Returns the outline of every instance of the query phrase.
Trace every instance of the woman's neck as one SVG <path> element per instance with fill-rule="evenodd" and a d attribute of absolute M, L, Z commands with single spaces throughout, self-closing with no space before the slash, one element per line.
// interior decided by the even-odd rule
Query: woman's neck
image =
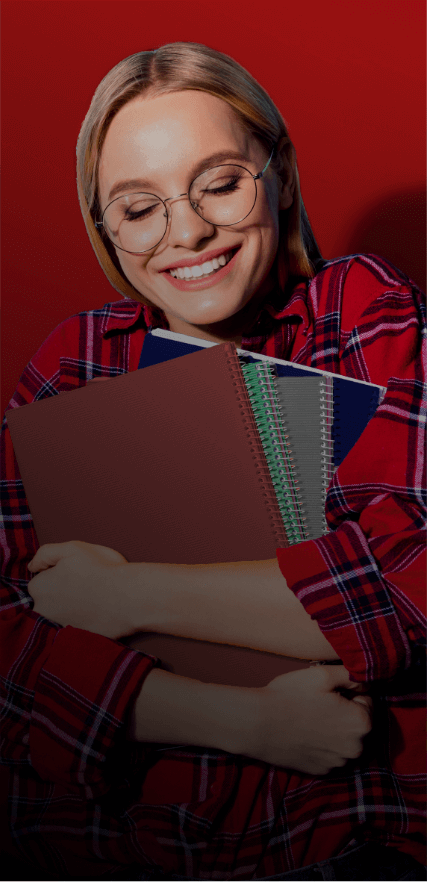
<path fill-rule="evenodd" d="M 170 330 L 182 334 L 196 338 L 207 340 L 213 342 L 220 343 L 228 341 L 235 342 L 237 346 L 240 346 L 242 339 L 242 333 L 233 333 L 232 329 L 221 328 L 220 323 L 212 325 L 191 325 L 173 316 L 166 316 L 168 320 Z"/>

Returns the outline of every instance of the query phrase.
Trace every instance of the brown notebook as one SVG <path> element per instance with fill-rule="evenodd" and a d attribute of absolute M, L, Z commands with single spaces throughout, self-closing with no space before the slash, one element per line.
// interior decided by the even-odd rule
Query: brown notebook
<path fill-rule="evenodd" d="M 40 544 L 78 539 L 117 549 L 127 560 L 192 564 L 273 558 L 277 547 L 287 547 L 286 535 L 234 344 L 226 343 L 170 361 L 64 393 L 6 412 L 16 455 Z M 194 659 L 193 677 L 212 680 L 211 671 L 222 666 L 224 672 L 217 681 L 233 684 L 232 664 L 241 671 L 264 663 L 268 655 L 268 683 L 275 658 L 283 673 L 283 657 L 249 650 L 160 635 L 143 635 L 125 641 L 168 660 L 161 646 L 175 646 L 171 670 L 189 676 L 188 652 Z M 249 681 L 240 685 L 260 685 Z"/>

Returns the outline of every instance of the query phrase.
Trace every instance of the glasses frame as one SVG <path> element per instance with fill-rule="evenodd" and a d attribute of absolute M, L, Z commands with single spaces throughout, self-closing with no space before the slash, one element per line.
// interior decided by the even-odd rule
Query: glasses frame
<path fill-rule="evenodd" d="M 262 171 L 254 176 L 246 167 L 236 163 L 226 163 L 214 166 L 199 174 L 193 179 L 187 192 L 165 199 L 161 199 L 157 194 L 134 192 L 127 195 L 147 195 L 152 196 L 160 201 L 164 205 L 166 222 L 164 235 L 156 243 L 149 248 L 142 251 L 129 251 L 115 244 L 109 235 L 104 224 L 105 213 L 111 205 L 119 199 L 123 198 L 123 195 L 117 197 L 110 202 L 103 211 L 101 221 L 98 221 L 94 224 L 99 233 L 105 232 L 105 234 L 114 247 L 129 254 L 142 254 L 152 250 L 157 247 L 166 235 L 171 219 L 171 214 L 168 203 L 174 200 L 187 196 L 191 207 L 198 216 L 205 220 L 199 213 L 189 198 L 189 194 L 195 180 L 202 175 L 217 168 L 227 166 L 235 167 L 244 169 L 253 178 L 255 186 L 255 199 L 249 212 L 237 221 L 230 224 L 212 224 L 213 226 L 226 227 L 233 226 L 243 221 L 252 211 L 256 203 L 257 197 L 257 188 L 256 181 L 261 179 L 265 174 L 271 162 L 275 149 L 274 144 L 269 158 Z"/>

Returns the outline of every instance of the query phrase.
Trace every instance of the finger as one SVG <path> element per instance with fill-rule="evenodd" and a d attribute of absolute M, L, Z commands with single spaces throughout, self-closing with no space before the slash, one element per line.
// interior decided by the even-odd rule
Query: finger
<path fill-rule="evenodd" d="M 364 716 L 365 722 L 368 726 L 367 732 L 372 728 L 373 710 L 373 706 L 372 699 L 368 696 L 355 696 L 352 700 L 352 704 L 356 703 L 361 706 L 361 710 Z"/>
<path fill-rule="evenodd" d="M 54 566 L 63 558 L 68 556 L 71 552 L 70 543 L 66 542 L 67 543 L 54 543 L 42 545 L 38 550 L 28 565 L 28 568 L 31 573 L 36 573 Z"/>
<path fill-rule="evenodd" d="M 352 697 L 352 702 L 360 704 L 366 707 L 369 711 L 372 709 L 373 703 L 371 698 L 367 695 L 355 695 L 353 699 Z"/>
<path fill-rule="evenodd" d="M 318 669 L 318 670 L 322 669 L 326 675 L 326 687 L 327 691 L 339 689 L 353 690 L 357 692 L 363 691 L 367 688 L 365 684 L 350 679 L 350 675 L 347 669 L 342 665 L 325 665 Z"/>

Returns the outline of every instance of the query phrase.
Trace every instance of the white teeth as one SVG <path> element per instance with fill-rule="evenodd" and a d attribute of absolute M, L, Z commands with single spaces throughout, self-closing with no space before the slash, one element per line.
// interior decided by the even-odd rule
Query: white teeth
<path fill-rule="evenodd" d="M 213 258 L 212 261 L 206 261 L 201 265 L 189 267 L 181 267 L 169 270 L 170 274 L 175 278 L 182 279 L 186 279 L 199 278 L 204 275 L 208 275 L 219 269 L 220 267 L 224 266 L 231 260 L 232 252 L 228 252 L 226 255 L 222 254 L 217 258 Z"/>

